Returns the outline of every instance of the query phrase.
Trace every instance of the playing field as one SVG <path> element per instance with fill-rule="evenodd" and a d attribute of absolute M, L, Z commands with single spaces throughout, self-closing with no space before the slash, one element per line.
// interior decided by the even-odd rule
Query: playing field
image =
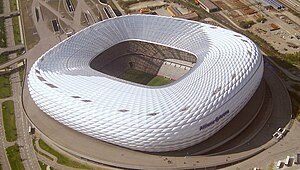
<path fill-rule="evenodd" d="M 129 81 L 145 85 L 152 86 L 160 86 L 168 84 L 174 81 L 172 80 L 158 76 L 149 74 L 144 72 L 132 69 L 129 69 L 118 78 L 120 78 Z"/>

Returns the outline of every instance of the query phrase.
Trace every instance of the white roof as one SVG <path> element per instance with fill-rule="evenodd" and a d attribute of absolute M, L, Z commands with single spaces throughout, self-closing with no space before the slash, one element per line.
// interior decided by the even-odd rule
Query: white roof
<path fill-rule="evenodd" d="M 227 109 L 231 111 L 238 107 L 234 104 L 244 100 L 249 100 L 249 95 L 253 94 L 262 77 L 262 57 L 256 45 L 246 37 L 238 33 L 217 27 L 197 22 L 160 16 L 142 15 L 129 15 L 106 20 L 95 24 L 81 31 L 52 48 L 40 57 L 32 67 L 28 79 L 30 94 L 38 106 L 47 114 L 65 125 L 85 134 L 110 143 L 138 150 L 151 151 L 166 151 L 180 149 L 193 145 L 206 139 L 227 123 L 221 124 L 215 129 L 213 125 L 202 132 L 199 127 L 214 119 Z M 153 87 L 137 84 L 109 76 L 92 69 L 89 65 L 90 61 L 99 54 L 114 45 L 126 40 L 135 40 L 156 43 L 192 53 L 197 57 L 197 63 L 189 72 L 178 80 L 165 86 Z M 242 96 L 235 94 L 244 93 Z M 240 98 L 233 100 L 235 96 Z"/>

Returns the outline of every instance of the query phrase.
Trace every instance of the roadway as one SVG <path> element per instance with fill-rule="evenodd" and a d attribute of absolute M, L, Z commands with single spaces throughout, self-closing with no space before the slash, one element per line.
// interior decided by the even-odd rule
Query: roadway
<path fill-rule="evenodd" d="M 300 12 L 300 1 L 294 0 L 278 0 L 281 2 L 286 6 L 292 9 L 299 14 Z"/>
<path fill-rule="evenodd" d="M 0 125 L 1 127 L 0 131 L 1 149 L 1 162 L 3 169 L 11 169 L 6 153 L 6 148 L 14 144 L 15 143 L 10 143 L 6 141 L 5 133 L 3 125 L 2 109 L 1 110 L 0 108 L 1 121 Z M 10 34 L 11 33 L 10 31 L 12 23 L 11 19 L 7 19 L 3 22 L 5 22 L 6 39 L 7 39 L 7 46 L 13 45 L 9 40 L 11 39 Z M 4 13 L 10 13 L 9 2 L 5 1 L 3 1 L 3 9 Z M 9 97 L 8 98 L 2 99 L 1 100 L 1 108 L 2 108 L 2 102 L 7 101 L 5 100 L 10 100 L 13 98 Z M 5 50 L 3 49 L 0 49 L 0 54 L 3 52 L 5 52 Z M 7 32 L 8 31 L 10 32 Z M 2 52 L 1 51 L 2 50 Z"/>
<path fill-rule="evenodd" d="M 34 151 L 32 143 L 32 139 L 28 132 L 29 122 L 28 122 L 22 107 L 22 98 L 21 100 L 22 92 L 21 83 L 19 75 L 19 72 L 15 72 L 10 75 L 10 79 L 12 87 L 12 92 L 13 96 L 12 96 L 14 103 L 14 107 L 16 120 L 17 134 L 18 135 L 17 142 L 20 148 L 20 153 L 23 160 L 24 167 L 29 170 L 36 169 L 40 169 L 37 158 Z M 16 63 L 15 65 L 12 67 L 16 67 Z"/>
<path fill-rule="evenodd" d="M 31 141 L 31 137 L 28 136 L 28 131 L 27 133 L 28 128 L 23 124 L 29 121 L 23 118 L 25 118 L 24 112 L 22 112 L 23 106 L 22 108 L 21 102 L 22 102 L 21 98 L 22 94 L 19 74 L 20 73 L 16 72 L 12 74 L 11 73 L 10 78 L 12 90 L 12 99 L 14 102 L 14 108 L 16 120 L 17 134 L 17 139 L 16 143 L 19 145 L 20 149 L 20 153 L 23 165 L 24 165 L 25 170 L 40 169 L 38 162 L 33 149 L 30 148 Z M 24 48 L 24 45 L 15 45 L 14 35 L 13 30 L 12 24 L 12 20 L 13 19 L 9 18 L 5 20 L 6 36 L 7 44 L 8 48 L 7 49 L 19 47 L 20 48 Z M 3 2 L 4 12 L 9 13 L 10 11 L 10 4 L 9 0 L 4 0 Z M 17 58 L 17 54 L 12 54 L 8 56 L 11 58 L 15 59 Z M 13 64 L 13 69 L 16 68 L 17 64 Z"/>
<path fill-rule="evenodd" d="M 74 142 L 73 138 L 69 137 L 66 141 L 61 141 L 64 139 L 56 139 L 55 142 L 62 142 L 68 146 L 72 144 L 83 144 L 86 149 L 85 152 L 89 152 L 97 155 L 104 156 L 101 161 L 104 163 L 109 163 L 108 159 L 116 160 L 116 158 L 120 158 L 119 162 L 112 164 L 119 165 L 123 161 L 134 160 L 137 162 L 150 161 L 150 165 L 153 166 L 156 161 L 160 162 L 164 165 L 163 169 L 167 167 L 173 168 L 178 166 L 187 167 L 194 164 L 197 165 L 201 164 L 206 165 L 212 163 L 208 161 L 208 158 L 204 157 L 199 158 L 199 157 L 178 158 L 160 157 L 159 156 L 152 159 L 153 157 L 149 160 L 145 159 L 142 154 L 137 154 L 133 151 L 125 152 L 124 149 L 118 150 L 117 151 L 120 152 L 116 155 L 108 155 L 113 151 L 115 151 L 114 145 L 112 150 L 108 149 L 101 150 L 103 149 L 96 147 L 98 145 L 92 145 L 99 142 L 103 144 L 103 142 L 94 140 L 90 142 L 85 143 L 84 139 L 79 140 Z M 27 68 L 30 68 L 34 61 L 46 51 L 53 46 L 59 42 L 59 40 L 49 32 L 35 47 L 23 55 L 4 64 L 0 66 L 0 69 L 8 66 L 20 60 L 27 58 L 28 64 Z M 49 127 L 51 131 L 51 136 L 53 132 L 58 132 L 58 135 L 64 135 L 61 137 L 67 137 L 64 133 L 59 131 L 65 127 L 59 124 L 54 124 L 53 129 Z M 37 26 L 44 23 L 35 23 L 36 26 L 39 27 L 38 32 L 39 35 L 44 35 L 43 33 L 45 32 L 44 27 Z M 237 159 L 242 155 L 236 154 L 231 156 L 231 160 L 230 158 L 229 161 L 233 161 Z M 48 7 L 44 1 L 35 0 L 34 6 L 39 3 Z M 30 98 L 27 90 L 27 94 L 24 95 L 25 99 L 23 102 L 27 105 L 29 101 L 25 100 Z M 75 131 L 69 131 L 68 136 L 78 135 Z M 40 113 L 39 109 L 34 107 L 29 109 Z M 54 13 L 60 18 L 63 18 L 58 12 Z M 42 118 L 39 123 L 46 125 Z M 32 102 L 31 105 L 29 103 L 29 107 L 33 106 L 37 107 Z M 218 157 L 217 159 L 227 160 L 227 157 L 226 159 Z M 69 24 L 73 25 L 74 23 L 70 20 Z M 49 118 L 43 114 L 45 120 Z M 47 140 L 49 136 L 44 136 Z M 171 165 L 167 162 L 172 161 Z M 66 150 L 70 150 L 67 146 Z M 75 26 L 80 30 L 80 27 Z M 24 118 L 20 117 L 21 121 Z M 105 147 L 108 144 L 104 143 Z M 80 155 L 84 153 L 79 152 Z M 27 131 L 27 128 L 24 129 Z M 22 134 L 22 132 L 19 133 Z"/>

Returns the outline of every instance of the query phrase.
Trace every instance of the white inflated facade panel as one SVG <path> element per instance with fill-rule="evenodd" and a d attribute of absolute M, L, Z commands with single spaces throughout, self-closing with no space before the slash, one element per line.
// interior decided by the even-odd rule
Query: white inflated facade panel
<path fill-rule="evenodd" d="M 196 22 L 166 17 L 145 15 L 129 15 L 106 20 L 95 24 L 81 31 L 60 43 L 41 56 L 31 68 L 28 79 L 30 93 L 37 106 L 51 117 L 63 124 L 75 130 L 106 142 L 137 150 L 156 152 L 176 150 L 185 148 L 203 141 L 218 131 L 238 113 L 250 99 L 256 90 L 261 80 L 263 73 L 263 60 L 258 48 L 251 40 L 241 34 L 214 26 Z M 191 53 L 197 57 L 197 61 L 192 69 L 178 80 L 165 86 L 153 87 L 137 84 L 112 77 L 92 69 L 89 64 L 98 55 L 107 49 L 121 42 L 130 40 L 143 41 L 166 46 Z"/>

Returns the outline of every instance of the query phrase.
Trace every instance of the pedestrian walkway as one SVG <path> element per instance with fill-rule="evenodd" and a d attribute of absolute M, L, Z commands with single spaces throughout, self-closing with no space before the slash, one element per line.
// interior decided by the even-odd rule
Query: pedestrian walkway
<path fill-rule="evenodd" d="M 1 14 L 0 15 L 0 19 L 4 19 L 16 16 L 19 16 L 20 14 L 20 12 L 18 11 L 14 11 L 12 12 Z"/>
<path fill-rule="evenodd" d="M 12 46 L 4 48 L 0 48 L 0 54 L 7 53 L 12 53 L 23 50 L 25 49 L 24 45 L 15 45 L 17 46 Z"/>

